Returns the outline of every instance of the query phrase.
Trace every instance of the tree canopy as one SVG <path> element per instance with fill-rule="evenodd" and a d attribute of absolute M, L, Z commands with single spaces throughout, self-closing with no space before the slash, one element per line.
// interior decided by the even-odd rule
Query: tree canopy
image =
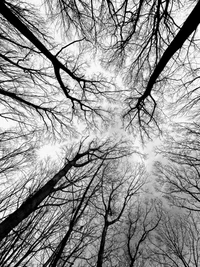
<path fill-rule="evenodd" d="M 41 266 L 48 267 L 83 266 L 111 267 L 124 266 L 135 267 L 148 266 L 156 267 L 199 266 L 200 201 L 199 136 L 199 64 L 199 45 L 200 1 L 166 0 L 112 0 L 40 0 L 36 1 L 26 0 L 0 0 L 0 177 L 0 266 Z M 160 142 L 156 150 L 158 157 L 151 171 L 147 171 L 145 152 L 141 147 L 159 138 Z M 47 145 L 52 145 L 50 154 L 44 149 Z M 39 156 L 42 150 L 46 155 L 45 159 Z"/>

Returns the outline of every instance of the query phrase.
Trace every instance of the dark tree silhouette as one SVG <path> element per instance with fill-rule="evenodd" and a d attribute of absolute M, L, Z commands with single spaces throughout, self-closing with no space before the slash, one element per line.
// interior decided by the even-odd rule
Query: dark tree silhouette
<path fill-rule="evenodd" d="M 162 221 L 156 229 L 154 240 L 152 243 L 153 246 L 149 246 L 152 248 L 152 266 L 168 266 L 172 267 L 185 266 L 197 267 L 199 264 L 199 218 L 198 214 L 194 215 L 190 214 L 189 216 L 184 214 L 174 214 L 169 211 L 165 211 L 165 214 L 163 214 Z"/>
<path fill-rule="evenodd" d="M 101 197 L 100 202 L 94 207 L 97 209 L 97 213 L 103 217 L 102 229 L 101 232 L 100 243 L 97 256 L 97 267 L 102 267 L 107 260 L 105 255 L 109 255 L 109 245 L 106 246 L 106 240 L 109 233 L 109 229 L 119 222 L 126 210 L 131 199 L 135 197 L 141 188 L 144 184 L 143 177 L 143 170 L 140 168 L 136 171 L 132 173 L 128 170 L 128 168 L 118 174 L 113 171 L 117 168 L 115 164 L 112 166 L 107 165 L 104 173 L 101 180 Z M 102 202 L 102 207 L 98 205 Z M 111 246 L 111 250 L 113 249 Z"/>
<path fill-rule="evenodd" d="M 83 152 L 83 142 L 81 142 L 76 152 L 72 158 L 66 161 L 63 168 L 59 171 L 49 180 L 35 192 L 28 197 L 20 206 L 3 221 L 0 224 L 0 240 L 7 236 L 8 233 L 21 222 L 37 209 L 41 202 L 55 190 L 55 187 L 62 178 L 66 176 L 71 168 L 79 168 L 83 167 L 91 162 L 100 160 L 105 160 L 105 158 L 114 157 L 119 157 L 123 156 L 126 151 L 120 148 L 121 144 L 118 149 L 116 144 L 115 146 L 109 148 L 107 142 L 104 143 L 95 147 L 93 142 L 90 143 L 87 149 Z M 118 150 L 119 154 L 116 153 Z"/>
<path fill-rule="evenodd" d="M 109 216 L 110 220 L 106 221 L 110 226 L 118 222 L 126 208 L 130 199 L 136 194 L 143 184 L 143 170 L 140 165 L 138 171 L 131 171 L 131 169 L 125 169 L 125 158 L 130 153 L 121 143 L 111 146 L 110 141 L 98 147 L 93 148 L 90 142 L 89 148 L 84 150 L 83 144 L 79 145 L 77 153 L 73 148 L 72 160 L 68 159 L 65 167 L 50 179 L 51 172 L 47 174 L 45 169 L 37 174 L 33 173 L 29 179 L 29 183 L 34 178 L 41 181 L 38 185 L 28 189 L 23 182 L 13 190 L 12 195 L 15 196 L 18 192 L 21 197 L 17 196 L 19 200 L 18 207 L 13 213 L 7 214 L 0 224 L 1 234 L 1 245 L 2 265 L 9 266 L 16 266 L 38 262 L 43 266 L 60 266 L 81 260 L 85 262 L 91 247 L 95 246 L 100 238 L 102 228 L 100 211 L 104 212 L 104 208 L 100 200 L 102 193 L 102 185 L 104 188 L 104 199 L 106 202 L 107 194 L 110 200 L 109 207 L 112 206 L 113 214 L 109 213 L 106 218 Z M 113 178 L 113 191 L 105 187 L 105 185 L 109 186 L 110 182 L 105 180 Z M 124 197 L 124 201 L 121 206 L 120 199 L 116 199 L 119 192 Z M 122 166 L 124 166 L 124 173 L 120 176 Z"/>
<path fill-rule="evenodd" d="M 101 1 L 49 0 L 41 1 L 41 10 L 28 1 L 2 0 L 0 4 L 0 189 L 0 266 L 42 266 L 51 267 L 78 266 L 82 267 L 127 266 L 184 266 L 191 267 L 199 265 L 198 245 L 199 233 L 200 188 L 199 183 L 199 76 L 199 46 L 198 33 L 200 1 L 191 2 L 170 0 L 141 0 Z M 191 123 L 169 125 L 174 132 L 163 137 L 164 145 L 159 150 L 162 160 L 155 164 L 154 175 L 148 178 L 141 158 L 135 157 L 133 144 L 123 138 L 118 138 L 127 128 L 141 137 L 152 137 L 160 131 L 164 130 L 168 120 L 180 114 L 188 115 Z M 37 153 L 40 148 L 49 143 L 59 144 L 62 150 L 56 160 L 40 160 Z M 146 179 L 157 178 L 160 199 L 165 196 L 163 207 L 152 198 L 147 197 L 148 192 L 143 189 Z M 174 212 L 168 213 L 168 205 L 175 205 Z M 95 65 L 103 69 L 97 72 Z"/>
<path fill-rule="evenodd" d="M 185 125 L 177 127 L 177 133 L 174 133 L 174 137 L 169 136 L 168 140 L 163 147 L 159 149 L 159 153 L 165 158 L 164 162 L 157 162 L 155 165 L 155 174 L 158 180 L 160 190 L 167 199 L 173 204 L 180 207 L 183 207 L 189 210 L 193 210 L 200 211 L 200 200 L 199 195 L 200 191 L 199 180 L 199 143 L 200 131 L 199 124 L 192 123 L 189 125 Z"/>
<path fill-rule="evenodd" d="M 138 202 L 140 203 L 135 203 L 131 206 L 125 221 L 125 227 L 124 231 L 125 237 L 125 243 L 123 248 L 125 261 L 127 266 L 131 267 L 136 266 L 149 266 L 149 258 L 150 260 L 149 253 L 149 241 L 154 234 L 155 230 L 158 226 L 161 220 L 162 216 L 162 211 L 160 205 L 152 199 L 146 199 L 143 203 L 139 198 Z"/>

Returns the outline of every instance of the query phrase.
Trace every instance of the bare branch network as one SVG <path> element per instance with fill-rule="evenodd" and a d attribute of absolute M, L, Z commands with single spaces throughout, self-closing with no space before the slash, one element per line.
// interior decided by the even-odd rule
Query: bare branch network
<path fill-rule="evenodd" d="M 199 113 L 200 44 L 199 40 L 200 1 L 168 0 L 99 0 L 47 0 L 43 1 L 19 0 L 0 0 L 0 266 L 9 267 L 41 266 L 46 267 L 122 267 L 200 267 L 199 243 L 200 237 L 200 134 Z M 140 144 L 147 145 L 150 139 L 159 144 L 154 152 L 143 153 Z M 148 165 L 150 160 L 154 163 L 152 167 Z"/>

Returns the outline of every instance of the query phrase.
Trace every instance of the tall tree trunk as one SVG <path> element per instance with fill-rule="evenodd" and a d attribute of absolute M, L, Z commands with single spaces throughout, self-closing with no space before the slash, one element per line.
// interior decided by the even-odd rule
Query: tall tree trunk
<path fill-rule="evenodd" d="M 34 194 L 27 199 L 18 209 L 11 214 L 1 223 L 0 224 L 0 241 L 15 227 L 26 218 L 33 212 L 34 212 L 40 203 L 53 191 L 54 187 L 61 178 L 65 175 L 66 175 L 73 165 L 72 162 L 70 162 L 62 169 L 50 180 L 41 188 Z"/>
<path fill-rule="evenodd" d="M 183 45 L 183 44 L 187 39 L 196 29 L 200 22 L 200 1 L 198 1 L 196 5 L 192 11 L 175 37 L 163 54 L 160 60 L 156 66 L 150 78 L 145 91 L 142 96 L 138 99 L 138 105 L 149 96 L 150 96 L 153 86 L 156 82 L 157 79 L 169 61 L 172 57 Z"/>
<path fill-rule="evenodd" d="M 97 267 L 102 267 L 103 261 L 104 252 L 105 246 L 106 238 L 108 227 L 108 223 L 109 222 L 105 221 L 101 237 L 101 240 L 98 254 Z"/>
<path fill-rule="evenodd" d="M 72 219 L 69 224 L 69 228 L 67 232 L 57 247 L 55 251 L 50 258 L 45 264 L 44 267 L 48 266 L 55 267 L 56 267 L 58 262 L 62 255 L 63 251 L 74 228 L 79 219 L 82 215 L 84 212 L 84 211 L 88 204 L 89 200 L 95 191 L 96 190 L 92 191 L 91 195 L 88 198 L 84 206 L 85 207 L 82 207 L 83 205 L 86 198 L 88 192 L 91 186 L 91 185 L 96 177 L 97 173 L 98 173 L 102 166 L 104 161 L 103 160 L 95 172 L 87 186 L 82 196 L 79 204 L 74 214 Z"/>

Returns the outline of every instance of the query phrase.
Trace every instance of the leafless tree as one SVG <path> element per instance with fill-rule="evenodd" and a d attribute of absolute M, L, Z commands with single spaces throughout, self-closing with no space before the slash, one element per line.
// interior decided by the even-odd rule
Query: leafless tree
<path fill-rule="evenodd" d="M 106 99 L 112 99 L 107 92 L 111 86 L 103 77 L 97 74 L 92 77 L 86 74 L 87 59 L 83 63 L 81 48 L 77 56 L 72 53 L 71 45 L 78 48 L 77 44 L 82 41 L 86 42 L 86 40 L 74 40 L 63 46 L 59 47 L 45 32 L 45 24 L 36 13 L 33 7 L 28 4 L 17 2 L 1 1 L 1 22 L 3 26 L 1 38 L 3 44 L 1 54 L 2 66 L 5 78 L 2 81 L 2 85 L 0 93 L 5 106 L 8 100 L 10 104 L 6 106 L 16 109 L 15 116 L 19 116 L 28 110 L 28 112 L 36 111 L 40 118 L 46 125 L 50 127 L 52 123 L 58 123 L 62 129 L 65 125 L 70 131 L 73 117 L 84 118 L 91 126 L 97 123 L 95 116 L 106 119 L 106 110 L 100 102 Z M 16 108 L 17 103 L 24 107 L 24 111 Z M 9 30 L 9 35 L 7 32 L 7 27 Z M 27 91 L 27 84 L 29 88 Z"/>
<path fill-rule="evenodd" d="M 168 139 L 163 147 L 159 149 L 159 152 L 164 159 L 159 162 L 155 163 L 155 174 L 157 178 L 159 185 L 160 191 L 162 191 L 164 196 L 173 204 L 180 207 L 183 207 L 189 210 L 193 210 L 200 211 L 200 200 L 199 195 L 200 191 L 199 180 L 199 140 L 200 134 L 199 129 L 199 125 L 195 123 L 192 123 L 177 127 L 177 133 L 174 133 L 174 138 L 170 135 Z"/>
<path fill-rule="evenodd" d="M 124 254 L 124 262 L 125 266 L 133 267 L 134 266 L 149 266 L 150 262 L 149 261 L 149 241 L 154 233 L 160 222 L 162 217 L 162 211 L 159 203 L 158 203 L 153 199 L 147 199 L 142 201 L 139 197 L 137 202 L 130 206 L 129 212 L 125 221 L 125 227 L 124 231 L 125 237 L 125 243 L 123 248 Z"/>
<path fill-rule="evenodd" d="M 82 38 L 86 38 L 102 49 L 101 60 L 105 66 L 115 67 L 126 82 L 125 87 L 130 93 L 125 93 L 123 99 L 126 103 L 126 107 L 123 115 L 129 126 L 134 127 L 135 118 L 140 126 L 140 130 L 142 130 L 148 135 L 152 135 L 156 130 L 161 128 L 163 112 L 168 100 L 171 99 L 170 112 L 172 108 L 172 103 L 176 111 L 189 110 L 198 103 L 198 90 L 199 70 L 197 66 L 195 57 L 197 58 L 199 51 L 198 46 L 199 42 L 198 38 L 199 12 L 199 2 L 174 1 L 170 0 L 162 1 L 158 0 L 154 1 L 131 1 L 127 0 L 117 1 L 80 1 L 78 2 L 70 0 L 46 0 L 45 2 L 49 8 L 52 19 L 61 22 L 67 32 L 75 31 Z M 179 19 L 181 13 L 183 18 Z"/>
<path fill-rule="evenodd" d="M 106 165 L 100 178 L 100 187 L 96 197 L 91 204 L 94 210 L 94 223 L 98 226 L 96 236 L 97 236 L 97 240 L 91 244 L 90 248 L 87 254 L 86 261 L 90 266 L 114 266 L 118 264 L 119 258 L 118 253 L 120 253 L 120 248 L 122 243 L 120 239 L 120 228 L 130 201 L 139 194 L 141 189 L 145 182 L 145 173 L 141 166 L 135 166 L 135 169 L 127 165 L 123 162 L 116 161 Z"/>
<path fill-rule="evenodd" d="M 50 179 L 45 183 L 26 199 L 16 211 L 9 215 L 0 225 L 0 232 L 1 240 L 16 226 L 28 216 L 37 209 L 41 202 L 55 190 L 55 187 L 62 178 L 67 175 L 71 168 L 81 168 L 93 161 L 100 161 L 105 159 L 103 158 L 116 157 L 120 157 L 126 153 L 127 151 L 121 143 L 118 149 L 116 143 L 113 147 L 109 147 L 108 144 L 110 142 L 105 142 L 100 145 L 95 146 L 95 142 L 91 142 L 88 146 L 87 149 L 83 150 L 83 142 L 81 142 L 75 152 L 73 152 L 74 155 L 69 159 L 67 159 L 62 169 L 59 171 Z M 120 154 L 116 153 L 119 152 Z"/>
<path fill-rule="evenodd" d="M 5 125 L 0 128 L 0 266 L 34 266 L 34 265 L 50 267 L 75 265 L 80 267 L 93 266 L 101 267 L 106 266 L 178 266 L 191 267 L 199 265 L 199 217 L 197 213 L 200 209 L 199 160 L 199 124 L 194 122 L 183 126 L 179 125 L 177 131 L 171 135 L 159 152 L 165 160 L 155 164 L 155 174 L 166 205 L 171 204 L 185 209 L 170 215 L 152 200 L 145 202 L 145 197 L 140 196 L 146 175 L 143 165 L 132 163 L 130 144 L 126 141 L 113 141 L 113 137 L 109 139 L 95 139 L 95 133 L 92 129 L 106 123 L 112 124 L 115 117 L 119 115 L 127 127 L 139 129 L 141 136 L 145 134 L 150 137 L 162 129 L 163 112 L 178 114 L 187 112 L 194 121 L 199 120 L 199 74 L 198 61 L 199 47 L 198 32 L 200 3 L 175 0 L 153 1 L 139 0 L 103 1 L 45 0 L 45 14 L 41 15 L 36 7 L 25 1 L 1 0 L 0 8 L 0 119 Z M 36 151 L 47 139 L 64 143 L 67 138 L 82 130 L 76 127 L 80 125 L 93 136 L 65 149 L 65 156 L 53 163 L 49 161 L 42 165 L 36 159 Z M 121 79 L 124 83 L 122 87 L 95 71 L 89 72 L 94 57 L 105 67 L 111 68 Z M 48 28 L 60 22 L 62 38 L 61 42 Z M 177 14 L 183 14 L 183 18 L 177 20 Z M 168 103 L 173 104 L 169 111 Z"/>
<path fill-rule="evenodd" d="M 7 190 L 1 200 L 1 205 L 0 209 L 2 217 L 0 224 L 1 242 L 1 263 L 5 266 L 21 266 L 22 263 L 27 264 L 37 262 L 46 266 L 64 266 L 75 260 L 80 259 L 82 254 L 93 240 L 92 236 L 95 226 L 90 222 L 97 219 L 93 217 L 94 212 L 91 212 L 91 205 L 95 200 L 101 187 L 101 180 L 105 167 L 111 161 L 126 157 L 131 153 L 129 148 L 126 147 L 126 142 L 112 143 L 108 140 L 100 145 L 93 141 L 86 145 L 83 141 L 78 146 L 71 148 L 71 155 L 69 150 L 64 166 L 60 171 L 55 170 L 49 171 L 45 168 L 41 171 L 31 173 L 26 181 L 23 180 L 19 185 Z M 48 176 L 52 176 L 51 180 Z"/>
<path fill-rule="evenodd" d="M 165 266 L 176 267 L 180 266 L 189 267 L 197 267 L 199 264 L 199 228 L 199 218 L 198 213 L 194 214 L 190 213 L 189 216 L 174 210 L 174 212 L 166 211 L 163 217 L 161 222 L 156 230 L 156 233 L 152 242 L 152 259 L 157 266 Z"/>

